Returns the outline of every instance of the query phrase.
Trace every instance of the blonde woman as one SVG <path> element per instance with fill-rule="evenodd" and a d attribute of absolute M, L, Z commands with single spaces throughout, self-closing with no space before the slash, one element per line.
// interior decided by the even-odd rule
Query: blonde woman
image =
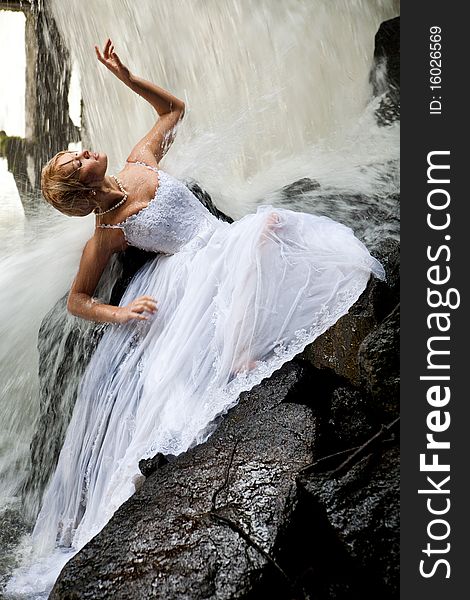
<path fill-rule="evenodd" d="M 60 153 L 45 166 L 42 179 L 43 196 L 55 207 L 67 215 L 96 214 L 95 235 L 87 243 L 67 302 L 71 313 L 84 319 L 117 324 L 107 329 L 84 376 L 57 468 L 52 480 L 34 533 L 50 549 L 57 543 L 79 548 L 105 524 L 117 507 L 131 495 L 141 478 L 137 462 L 158 452 L 175 455 L 208 438 L 215 419 L 236 403 L 240 392 L 251 388 L 301 351 L 349 310 L 365 288 L 371 273 L 383 279 L 383 269 L 349 228 L 327 218 L 264 206 L 231 225 L 215 219 L 182 183 L 158 167 L 170 146 L 185 109 L 184 103 L 168 92 L 132 74 L 120 60 L 109 38 L 102 53 L 96 48 L 97 58 L 119 79 L 153 106 L 159 116 L 152 130 L 132 149 L 122 170 L 113 177 L 107 173 L 107 155 L 89 150 Z M 129 285 L 119 306 L 104 304 L 93 298 L 96 285 L 112 254 L 129 246 L 134 246 L 159 253 L 139 271 Z"/>

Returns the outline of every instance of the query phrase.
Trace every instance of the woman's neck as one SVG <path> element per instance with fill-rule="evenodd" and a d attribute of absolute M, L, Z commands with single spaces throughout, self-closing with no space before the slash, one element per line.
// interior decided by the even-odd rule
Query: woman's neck
<path fill-rule="evenodd" d="M 103 184 L 97 192 L 96 200 L 100 213 L 110 209 L 114 206 L 121 200 L 122 200 L 124 195 L 117 182 L 113 177 L 105 176 Z"/>

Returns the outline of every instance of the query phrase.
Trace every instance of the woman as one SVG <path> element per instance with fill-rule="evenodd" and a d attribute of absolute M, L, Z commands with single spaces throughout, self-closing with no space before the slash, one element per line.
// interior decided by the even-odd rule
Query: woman
<path fill-rule="evenodd" d="M 363 292 L 371 273 L 383 279 L 383 269 L 348 228 L 327 218 L 264 206 L 232 225 L 219 221 L 208 212 L 183 184 L 158 168 L 160 161 L 170 146 L 185 109 L 183 102 L 160 88 L 131 74 L 119 59 L 109 38 L 102 53 L 96 48 L 97 58 L 118 78 L 153 106 L 160 117 L 152 129 L 132 150 L 122 171 L 115 178 L 106 175 L 107 156 L 88 151 L 59 153 L 44 168 L 42 180 L 44 198 L 67 215 L 96 214 L 96 232 L 87 243 L 68 300 L 69 312 L 82 318 L 122 325 L 106 331 L 86 372 L 58 464 L 35 529 L 35 539 L 45 550 L 53 547 L 58 533 L 59 544 L 79 548 L 101 529 L 119 505 L 131 495 L 141 478 L 137 462 L 158 452 L 175 455 L 208 438 L 216 418 L 236 403 L 240 392 L 251 388 L 297 354 L 345 314 Z M 160 253 L 140 270 L 129 285 L 119 307 L 93 300 L 96 285 L 112 254 L 132 245 Z"/>

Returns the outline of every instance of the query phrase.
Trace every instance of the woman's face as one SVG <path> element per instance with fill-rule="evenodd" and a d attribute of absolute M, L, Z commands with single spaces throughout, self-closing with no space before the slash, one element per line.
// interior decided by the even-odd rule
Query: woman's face
<path fill-rule="evenodd" d="M 92 152 L 86 149 L 79 152 L 67 152 L 61 155 L 57 160 L 56 166 L 64 173 L 64 177 L 71 177 L 73 173 L 78 172 L 78 177 L 80 182 L 86 185 L 91 186 L 99 184 L 104 178 L 107 166 L 107 154 Z"/>

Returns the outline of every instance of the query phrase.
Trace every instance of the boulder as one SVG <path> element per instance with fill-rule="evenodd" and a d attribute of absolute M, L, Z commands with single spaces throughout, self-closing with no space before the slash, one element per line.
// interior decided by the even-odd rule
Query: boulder
<path fill-rule="evenodd" d="M 399 529 L 400 513 L 399 509 L 400 489 L 399 449 L 396 440 L 382 442 L 373 452 L 364 456 L 345 472 L 337 474 L 317 472 L 305 475 L 301 481 L 306 493 L 302 497 L 303 513 L 314 515 L 317 529 L 323 535 L 314 542 L 321 547 L 322 552 L 315 551 L 316 560 L 311 561 L 311 569 L 298 574 L 304 588 L 309 584 L 311 597 L 317 600 L 362 598 L 367 599 L 383 598 L 391 600 L 399 597 Z"/>
<path fill-rule="evenodd" d="M 230 411 L 207 442 L 156 466 L 140 490 L 121 507 L 102 531 L 77 554 L 64 568 L 50 595 L 51 600 L 70 598 L 115 598 L 210 599 L 263 597 L 264 574 L 268 571 L 280 589 L 288 589 L 291 582 L 275 558 L 277 539 L 289 525 L 296 503 L 296 473 L 312 460 L 312 442 L 315 432 L 315 421 L 310 408 L 289 402 L 289 395 L 303 377 L 303 368 L 292 363 L 286 365 L 271 378 L 242 396 L 238 405 Z"/>
<path fill-rule="evenodd" d="M 386 126 L 398 120 L 400 116 L 400 16 L 382 23 L 375 37 L 374 66 L 370 77 L 375 96 L 381 96 L 380 104 L 376 112 L 377 122 L 382 126 Z"/>
<path fill-rule="evenodd" d="M 16 502 L 2 507 L 0 511 L 0 598 L 2 598 L 1 591 L 6 583 L 13 568 L 17 567 L 19 561 L 14 552 L 15 549 L 21 541 L 22 537 L 28 532 L 28 528 L 30 524 L 26 522 L 22 513 L 20 503 Z"/>
<path fill-rule="evenodd" d="M 380 325 L 364 339 L 359 349 L 358 359 L 361 383 L 364 389 L 373 397 L 377 409 L 381 411 L 384 418 L 392 418 L 399 410 L 400 367 L 399 360 L 400 328 L 400 305 L 394 309 Z"/>

